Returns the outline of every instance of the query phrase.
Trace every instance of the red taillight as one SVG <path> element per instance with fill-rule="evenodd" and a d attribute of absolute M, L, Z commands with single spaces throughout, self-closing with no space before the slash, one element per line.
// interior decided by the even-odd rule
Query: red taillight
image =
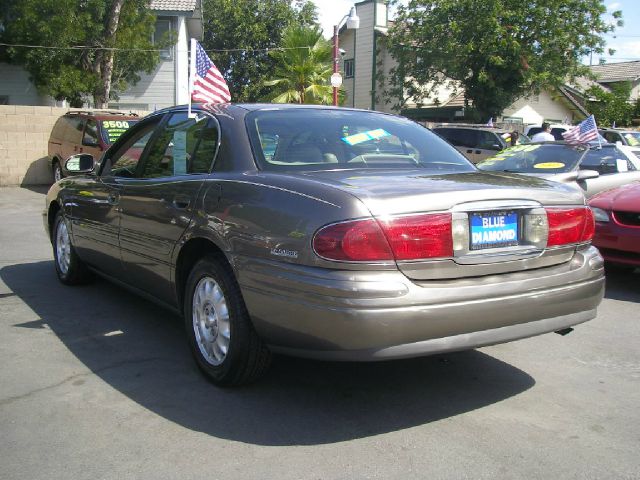
<path fill-rule="evenodd" d="M 546 208 L 549 228 L 547 247 L 587 242 L 593 237 L 595 226 L 594 217 L 590 208 L 586 207 L 581 207 L 577 208 L 566 209 L 558 208 Z"/>
<path fill-rule="evenodd" d="M 313 238 L 313 247 L 316 253 L 322 257 L 332 260 L 351 261 L 370 261 L 393 260 L 393 255 L 386 239 L 378 223 L 373 219 L 346 222 L 327 226 L 319 230 Z"/>
<path fill-rule="evenodd" d="M 314 237 L 313 246 L 316 253 L 322 257 L 330 260 L 353 261 L 413 260 L 453 256 L 453 245 L 451 229 L 451 215 L 447 213 L 441 214 L 424 214 L 390 218 L 377 221 L 373 219 L 360 220 L 330 225 L 319 230 Z"/>
<path fill-rule="evenodd" d="M 440 214 L 423 214 L 392 218 L 384 221 L 380 221 L 395 256 L 396 260 L 412 260 L 453 256 L 452 222 L 451 214 L 446 213 Z"/>

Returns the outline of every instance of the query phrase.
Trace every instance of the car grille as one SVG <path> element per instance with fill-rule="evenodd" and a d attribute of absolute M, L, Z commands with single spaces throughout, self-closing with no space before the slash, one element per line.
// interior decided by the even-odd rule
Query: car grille
<path fill-rule="evenodd" d="M 614 211 L 613 215 L 615 219 L 619 224 L 629 226 L 640 226 L 640 213 L 630 212 Z"/>

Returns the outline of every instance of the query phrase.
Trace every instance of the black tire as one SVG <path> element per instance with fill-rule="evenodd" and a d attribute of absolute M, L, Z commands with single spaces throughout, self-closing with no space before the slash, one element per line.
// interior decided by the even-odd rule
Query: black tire
<path fill-rule="evenodd" d="M 64 178 L 64 176 L 60 162 L 56 160 L 53 164 L 53 177 L 54 183 Z"/>
<path fill-rule="evenodd" d="M 633 273 L 636 267 L 628 265 L 608 262 L 605 261 L 605 272 L 616 274 L 628 274 Z"/>
<path fill-rule="evenodd" d="M 231 269 L 224 260 L 214 255 L 208 255 L 196 263 L 190 273 L 185 287 L 184 318 L 186 331 L 191 350 L 199 369 L 215 384 L 221 386 L 237 386 L 253 382 L 265 373 L 270 364 L 271 354 L 255 331 L 246 308 L 239 286 Z M 196 289 L 202 293 L 199 303 L 196 295 Z M 207 286 L 212 287 L 210 297 L 206 294 Z M 215 359 L 216 354 L 221 357 Z M 194 304 L 196 312 L 194 316 Z"/>
<path fill-rule="evenodd" d="M 83 262 L 77 255 L 71 241 L 67 224 L 62 211 L 58 211 L 55 218 L 52 231 L 52 240 L 54 260 L 57 275 L 60 281 L 67 285 L 75 285 L 87 283 L 91 278 L 91 273 Z M 65 236 L 68 247 L 68 252 L 64 252 L 65 247 L 58 248 L 60 240 Z"/>

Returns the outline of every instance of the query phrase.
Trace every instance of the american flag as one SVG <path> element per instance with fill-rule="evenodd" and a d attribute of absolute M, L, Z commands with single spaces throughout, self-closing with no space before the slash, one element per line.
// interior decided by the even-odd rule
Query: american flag
<path fill-rule="evenodd" d="M 598 132 L 594 116 L 592 115 L 579 124 L 566 132 L 562 133 L 564 140 L 569 144 L 583 144 L 598 138 Z"/>
<path fill-rule="evenodd" d="M 211 103 L 222 103 L 229 102 L 231 98 L 227 84 L 217 68 L 207 55 L 205 51 L 200 44 L 196 41 L 196 51 L 195 68 L 192 95 L 192 100 Z"/>

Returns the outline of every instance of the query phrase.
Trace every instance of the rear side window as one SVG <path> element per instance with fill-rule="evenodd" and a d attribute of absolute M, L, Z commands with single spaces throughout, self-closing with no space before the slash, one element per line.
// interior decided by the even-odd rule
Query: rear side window
<path fill-rule="evenodd" d="M 84 122 L 83 118 L 77 115 L 65 115 L 56 122 L 51 135 L 52 139 L 64 142 L 68 142 L 78 144 L 81 142 Z"/>
<path fill-rule="evenodd" d="M 560 141 L 564 140 L 562 134 L 568 131 L 564 128 L 551 128 L 551 133 L 554 137 L 556 141 Z"/>
<path fill-rule="evenodd" d="M 581 163 L 580 168 L 585 169 L 598 171 L 602 175 L 634 170 L 636 170 L 632 163 L 628 160 L 624 154 L 616 148 L 603 148 L 588 151 Z"/>
<path fill-rule="evenodd" d="M 475 148 L 478 144 L 478 131 L 458 128 L 435 128 L 434 132 L 441 136 L 455 146 L 462 147 Z"/>

